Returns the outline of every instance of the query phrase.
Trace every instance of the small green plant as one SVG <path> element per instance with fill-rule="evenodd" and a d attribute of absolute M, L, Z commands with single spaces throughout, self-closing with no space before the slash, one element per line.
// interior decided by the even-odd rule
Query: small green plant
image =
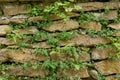
<path fill-rule="evenodd" d="M 59 43 L 59 39 L 57 38 L 49 38 L 47 42 L 50 46 L 55 47 L 55 45 L 59 45 L 58 41 Z"/>
<path fill-rule="evenodd" d="M 22 34 L 7 34 L 7 38 L 14 40 L 16 42 L 21 39 L 25 38 L 26 36 Z"/>
<path fill-rule="evenodd" d="M 79 18 L 76 20 L 81 24 L 88 23 L 88 22 L 97 20 L 95 16 L 91 13 L 87 13 L 81 12 Z"/>
<path fill-rule="evenodd" d="M 47 56 L 48 56 L 48 51 L 45 49 L 40 48 L 36 48 L 35 50 L 34 48 L 34 53 L 37 54 L 41 54 Z"/>
<path fill-rule="evenodd" d="M 110 11 L 110 9 L 107 5 L 104 10 L 105 10 L 105 13 L 109 13 Z"/>
<path fill-rule="evenodd" d="M 33 64 L 32 67 L 33 69 L 37 69 L 39 66 L 39 62 L 38 64 L 37 62 Z"/>
<path fill-rule="evenodd" d="M 68 32 L 64 31 L 59 35 L 59 38 L 62 40 L 67 40 L 71 38 L 72 36 L 73 35 Z"/>
<path fill-rule="evenodd" d="M 116 23 L 119 23 L 120 21 L 120 10 L 118 10 L 118 14 L 117 19 L 116 17 L 113 21 Z"/>

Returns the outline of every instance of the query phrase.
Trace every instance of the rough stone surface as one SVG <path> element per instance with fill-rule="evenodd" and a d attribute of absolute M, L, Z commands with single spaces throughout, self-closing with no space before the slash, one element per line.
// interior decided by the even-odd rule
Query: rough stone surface
<path fill-rule="evenodd" d="M 27 61 L 30 61 L 28 62 L 33 63 L 39 61 L 43 61 L 47 59 L 47 57 L 43 55 L 39 55 L 41 54 L 37 55 L 33 54 L 33 50 L 29 49 L 17 50 L 7 49 L 4 49 L 0 50 L 0 60 L 1 62 L 5 62 L 9 61 L 23 63 Z"/>
<path fill-rule="evenodd" d="M 67 45 L 68 44 L 72 44 L 76 46 L 82 45 L 83 46 L 94 46 L 98 44 L 102 44 L 112 42 L 110 40 L 102 37 L 92 37 L 87 35 L 83 35 L 82 34 L 78 35 L 68 40 L 64 41 L 60 41 L 60 45 L 63 46 Z M 50 48 L 51 46 L 46 42 L 39 42 L 41 43 L 37 43 L 31 44 L 32 49 L 33 48 L 40 48 L 38 47 L 43 48 Z"/>
<path fill-rule="evenodd" d="M 94 30 L 101 31 L 102 25 L 100 23 L 94 22 L 88 22 L 90 23 L 86 23 L 80 24 L 80 28 L 90 29 Z"/>
<path fill-rule="evenodd" d="M 107 75 L 106 80 L 120 80 L 120 78 L 117 78 L 117 77 L 113 75 L 114 76 L 108 76 Z"/>
<path fill-rule="evenodd" d="M 101 13 L 94 13 L 92 14 L 98 18 L 103 18 L 107 20 L 111 20 L 117 18 L 118 15 L 117 10 L 112 10 L 106 13 L 105 12 Z"/>
<path fill-rule="evenodd" d="M 79 28 L 79 25 L 77 21 L 71 20 L 66 21 L 62 20 L 58 20 L 60 21 L 55 21 L 48 27 L 43 27 L 44 30 L 51 31 L 51 32 L 58 31 L 70 30 L 74 29 Z"/>
<path fill-rule="evenodd" d="M 6 38 L 0 37 L 0 44 L 5 45 L 12 45 L 16 43 L 12 40 Z"/>
<path fill-rule="evenodd" d="M 96 80 L 98 80 L 98 72 L 95 70 L 90 70 L 90 74 L 92 77 L 93 78 Z"/>
<path fill-rule="evenodd" d="M 31 27 L 27 27 L 23 29 L 20 29 L 12 31 L 13 33 L 18 34 L 35 34 L 39 31 L 38 30 L 36 27 L 32 26 Z"/>
<path fill-rule="evenodd" d="M 83 67 L 85 68 L 80 68 L 79 70 L 71 69 L 73 68 L 69 69 L 68 69 L 64 71 L 65 70 L 61 70 L 59 71 L 58 69 L 57 76 L 60 77 L 66 77 L 64 76 L 69 77 L 77 77 L 84 78 L 88 78 L 89 76 L 87 69 L 87 67 Z"/>
<path fill-rule="evenodd" d="M 34 77 L 38 76 L 45 77 L 46 73 L 45 74 L 45 70 L 40 67 L 36 69 L 34 69 L 31 67 L 26 68 L 24 69 L 23 67 L 19 66 L 13 66 L 9 68 L 7 69 L 9 70 L 5 71 L 6 74 L 20 76 L 25 76 Z"/>
<path fill-rule="evenodd" d="M 117 31 L 113 33 L 112 36 L 120 36 L 120 31 Z"/>
<path fill-rule="evenodd" d="M 24 15 L 16 15 L 18 16 L 14 16 L 10 18 L 10 23 L 21 24 L 19 23 L 24 23 L 27 19 L 28 17 Z"/>
<path fill-rule="evenodd" d="M 9 18 L 7 17 L 0 17 L 0 24 L 9 24 L 10 22 Z"/>
<path fill-rule="evenodd" d="M 120 23 L 112 23 L 107 26 L 114 29 L 120 30 Z"/>
<path fill-rule="evenodd" d="M 3 11 L 4 15 L 8 16 L 9 15 L 15 15 L 19 14 L 26 13 L 26 5 L 23 4 L 23 5 L 14 4 L 10 3 L 5 3 L 7 4 L 3 4 L 1 7 Z"/>
<path fill-rule="evenodd" d="M 75 59 L 74 55 L 73 57 L 74 53 L 72 56 L 65 54 L 59 53 L 55 52 L 57 53 L 50 53 L 50 56 L 52 60 L 56 60 L 60 61 L 58 60 L 65 61 L 72 61 L 76 60 L 80 62 L 86 61 L 90 61 L 90 55 L 88 54 L 84 54 L 80 53 L 78 59 Z"/>
<path fill-rule="evenodd" d="M 92 59 L 94 60 L 98 60 L 105 59 L 109 57 L 114 56 L 116 53 L 114 47 L 108 46 L 106 47 L 101 47 L 93 49 L 92 54 Z"/>
<path fill-rule="evenodd" d="M 12 31 L 11 27 L 8 25 L 0 25 L 0 36 L 4 36 Z"/>
<path fill-rule="evenodd" d="M 120 59 L 116 59 L 114 60 L 106 60 L 94 63 L 96 69 L 103 75 L 108 75 L 118 73 L 120 73 L 120 60 L 119 62 Z"/>

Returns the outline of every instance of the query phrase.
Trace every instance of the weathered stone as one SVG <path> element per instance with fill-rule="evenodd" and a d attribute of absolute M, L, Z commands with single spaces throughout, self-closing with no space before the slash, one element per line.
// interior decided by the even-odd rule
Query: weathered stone
<path fill-rule="evenodd" d="M 89 76 L 87 69 L 87 67 L 82 67 L 84 68 L 81 68 L 78 70 L 72 68 L 68 69 L 67 68 L 64 72 L 64 70 L 60 70 L 60 72 L 58 69 L 57 74 L 57 76 L 60 77 L 75 77 L 84 78 L 88 78 Z"/>
<path fill-rule="evenodd" d="M 0 44 L 7 45 L 12 45 L 16 43 L 12 40 L 6 38 L 0 37 Z"/>
<path fill-rule="evenodd" d="M 107 26 L 108 27 L 115 29 L 120 30 L 120 23 L 112 23 Z"/>
<path fill-rule="evenodd" d="M 27 27 L 23 29 L 20 29 L 12 31 L 13 33 L 18 34 L 35 34 L 39 31 L 38 30 L 36 27 L 32 26 L 31 27 Z"/>
<path fill-rule="evenodd" d="M 42 21 L 43 20 L 42 16 L 36 16 L 28 18 L 28 22 L 35 22 Z M 61 17 L 57 16 L 52 14 L 52 15 L 49 16 L 49 19 L 52 20 L 58 20 L 63 19 Z M 65 14 L 70 17 L 70 18 L 79 16 L 79 14 L 75 13 L 68 13 L 70 14 Z"/>
<path fill-rule="evenodd" d="M 94 60 L 98 60 L 105 59 L 112 56 L 116 55 L 116 52 L 114 47 L 108 46 L 106 47 L 101 47 L 93 49 L 92 54 L 92 59 Z"/>
<path fill-rule="evenodd" d="M 62 20 L 58 20 L 60 21 L 55 21 L 48 27 L 43 27 L 44 30 L 51 31 L 51 32 L 58 31 L 70 30 L 74 29 L 79 28 L 79 25 L 77 21 L 71 20 L 66 21 Z"/>
<path fill-rule="evenodd" d="M 9 3 L 5 3 L 7 4 L 3 4 L 1 7 L 3 11 L 4 15 L 8 16 L 9 15 L 14 15 L 26 13 L 26 7 L 28 6 L 23 4 L 21 5 Z"/>
<path fill-rule="evenodd" d="M 112 36 L 120 36 L 120 31 L 117 31 L 113 33 Z"/>
<path fill-rule="evenodd" d="M 109 9 L 116 9 L 120 7 L 119 5 L 120 3 L 118 2 L 87 2 L 85 3 L 77 3 L 76 5 L 80 6 L 82 8 L 81 11 L 88 11 L 97 10 L 106 9 L 104 8 L 109 7 Z M 79 9 L 78 11 L 80 11 Z"/>
<path fill-rule="evenodd" d="M 33 50 L 29 49 L 17 50 L 7 49 L 4 49 L 0 50 L 0 61 L 3 62 L 11 61 L 14 62 L 12 61 L 16 62 L 23 63 L 27 61 L 30 61 L 28 62 L 33 63 L 39 61 L 43 61 L 47 59 L 47 57 L 41 54 L 37 55 L 33 54 Z"/>
<path fill-rule="evenodd" d="M 0 17 L 0 24 L 9 24 L 10 22 L 9 18 L 5 17 Z"/>
<path fill-rule="evenodd" d="M 23 76 L 36 77 L 40 76 L 41 77 L 45 77 L 46 74 L 44 69 L 40 67 L 36 69 L 31 68 L 33 67 L 24 68 L 20 66 L 10 66 L 12 67 L 8 67 L 8 68 L 5 72 L 6 74 L 19 76 Z M 6 68 L 7 68 L 7 67 L 6 66 Z"/>
<path fill-rule="evenodd" d="M 51 51 L 50 56 L 52 60 L 56 60 L 61 61 L 59 60 L 64 61 L 75 61 L 76 60 L 80 62 L 86 61 L 90 61 L 90 55 L 88 54 L 83 54 L 81 53 L 79 54 L 77 60 L 74 56 L 74 54 L 71 56 L 67 54 L 63 53 L 56 53 L 58 52 L 54 53 L 52 53 Z"/>
<path fill-rule="evenodd" d="M 98 71 L 99 72 L 103 75 L 108 75 L 118 73 L 120 73 L 120 59 L 116 59 L 114 60 L 106 60 L 94 63 L 95 67 Z"/>
<path fill-rule="evenodd" d="M 105 80 L 119 80 L 120 78 L 118 78 L 114 76 L 107 76 Z"/>
<path fill-rule="evenodd" d="M 72 38 L 65 41 L 59 41 L 60 45 L 63 46 L 67 45 L 68 44 L 72 44 L 76 46 L 82 45 L 83 46 L 94 46 L 98 44 L 102 44 L 112 42 L 110 40 L 102 37 L 92 37 L 87 35 L 81 34 L 76 36 L 75 36 Z M 39 42 L 41 43 L 37 43 L 31 44 L 32 49 L 33 48 L 37 48 L 35 47 L 40 48 L 38 47 L 43 48 L 50 48 L 51 46 L 46 42 Z"/>
<path fill-rule="evenodd" d="M 21 24 L 19 23 L 24 23 L 28 17 L 24 15 L 19 15 L 15 16 L 14 15 L 11 19 L 10 17 L 10 23 Z"/>
<path fill-rule="evenodd" d="M 94 22 L 88 22 L 90 23 L 86 23 L 80 24 L 80 26 L 81 28 L 90 29 L 94 30 L 101 31 L 101 29 L 102 25 L 100 23 Z"/>
<path fill-rule="evenodd" d="M 117 10 L 112 10 L 106 13 L 105 12 L 103 13 L 94 13 L 92 14 L 98 18 L 102 18 L 108 20 L 112 20 L 116 18 L 117 18 L 118 14 Z"/>
<path fill-rule="evenodd" d="M 12 31 L 11 27 L 8 25 L 0 25 L 0 36 L 4 36 Z"/>
<path fill-rule="evenodd" d="M 98 72 L 95 70 L 90 70 L 90 74 L 92 77 L 93 78 L 96 80 L 98 80 Z"/>

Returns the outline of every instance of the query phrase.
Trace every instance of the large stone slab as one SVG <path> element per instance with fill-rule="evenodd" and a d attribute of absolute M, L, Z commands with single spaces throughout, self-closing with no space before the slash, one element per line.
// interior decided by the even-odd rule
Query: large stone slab
<path fill-rule="evenodd" d="M 6 3 L 5 5 L 4 3 L 1 7 L 5 16 L 14 15 L 26 13 L 26 11 L 27 5 L 21 4 L 23 5 L 18 4 Z"/>
<path fill-rule="evenodd" d="M 19 29 L 12 31 L 13 33 L 18 34 L 36 34 L 39 30 L 34 26 L 30 26 L 32 27 L 27 27 L 23 29 Z"/>
<path fill-rule="evenodd" d="M 8 25 L 0 25 L 0 36 L 4 36 L 12 31 L 11 27 Z"/>
<path fill-rule="evenodd" d="M 16 15 L 18 16 L 14 16 L 9 19 L 10 21 L 10 23 L 20 24 L 25 22 L 26 21 L 28 17 L 24 15 Z"/>
<path fill-rule="evenodd" d="M 102 18 L 108 20 L 112 20 L 116 18 L 117 18 L 118 14 L 117 10 L 110 10 L 109 12 L 105 13 L 106 12 L 98 13 L 94 13 L 92 14 L 98 18 Z"/>
<path fill-rule="evenodd" d="M 112 29 L 120 30 L 120 23 L 112 23 L 107 26 L 107 27 L 114 28 Z"/>
<path fill-rule="evenodd" d="M 47 27 L 43 27 L 43 29 L 51 32 L 59 31 L 70 30 L 79 28 L 79 23 L 77 21 L 73 20 L 63 21 L 65 20 L 60 20 L 58 21 L 54 21 L 51 25 Z"/>
<path fill-rule="evenodd" d="M 111 46 L 106 46 L 108 47 L 101 47 L 93 49 L 92 53 L 91 51 L 92 55 L 92 59 L 95 60 L 100 60 L 108 58 L 112 56 L 115 56 L 116 55 L 115 48 Z"/>
<path fill-rule="evenodd" d="M 104 8 L 109 7 L 109 9 L 116 9 L 120 7 L 120 5 L 119 7 L 120 2 L 88 2 L 84 3 L 78 3 L 76 4 L 82 8 L 81 10 L 84 11 L 90 11 L 97 10 L 106 9 Z M 79 9 L 79 11 L 80 11 L 80 10 Z"/>
<path fill-rule="evenodd" d="M 83 78 L 88 78 L 89 76 L 88 72 L 87 67 L 82 67 L 84 68 L 81 68 L 78 70 L 70 68 L 71 69 L 62 70 L 58 71 L 60 70 L 57 71 L 57 76 L 60 77 L 72 77 L 76 78 L 74 77 Z"/>
<path fill-rule="evenodd" d="M 8 17 L 5 17 L 1 16 L 0 19 L 0 24 L 5 24 L 5 25 L 10 23 L 10 21 Z"/>
<path fill-rule="evenodd" d="M 117 77 L 113 75 L 114 76 L 107 76 L 105 80 L 119 80 L 120 78 L 118 77 L 117 79 Z"/>
<path fill-rule="evenodd" d="M 38 69 L 33 69 L 32 67 L 24 68 L 23 67 L 18 65 L 19 66 L 12 66 L 10 67 L 6 65 L 5 69 L 6 68 L 8 69 L 5 71 L 4 72 L 9 75 L 11 75 L 15 76 L 13 75 L 18 76 L 25 76 L 32 77 L 36 77 L 40 76 L 41 77 L 45 77 L 46 73 L 44 69 L 40 67 L 36 68 Z M 5 75 L 4 73 L 3 75 Z M 2 68 L 1 67 L 1 69 L 2 69 Z"/>
<path fill-rule="evenodd" d="M 118 73 L 120 73 L 120 59 L 116 59 L 114 60 L 106 60 L 94 63 L 95 67 L 98 71 L 99 72 L 103 75 L 108 75 Z"/>
<path fill-rule="evenodd" d="M 81 62 L 86 61 L 90 61 L 90 55 L 86 53 L 87 54 L 78 53 L 78 58 L 75 58 L 74 53 L 70 55 L 63 53 L 56 53 L 58 52 L 54 53 L 51 52 L 50 55 L 51 59 L 56 61 L 56 60 L 60 61 L 60 60 L 64 62 L 65 61 L 76 61 Z"/>
<path fill-rule="evenodd" d="M 45 56 L 40 53 L 38 55 L 34 54 L 33 50 L 29 49 L 13 50 L 14 49 L 1 49 L 0 52 L 0 61 L 3 62 L 7 62 L 7 61 L 11 62 L 9 61 L 23 63 L 29 61 L 31 63 L 33 63 L 39 61 L 43 61 L 49 58 L 46 57 L 48 56 Z"/>
<path fill-rule="evenodd" d="M 0 38 L 0 44 L 5 45 L 14 45 L 15 44 L 15 40 L 14 42 L 13 40 L 1 37 Z"/>
<path fill-rule="evenodd" d="M 80 24 L 80 28 L 90 29 L 94 30 L 101 31 L 102 25 L 99 23 L 92 21 L 94 22 L 91 22 Z"/>
<path fill-rule="evenodd" d="M 60 45 L 63 46 L 67 45 L 68 44 L 72 44 L 76 46 L 80 46 L 78 45 L 85 46 L 94 46 L 98 44 L 110 43 L 111 41 L 108 39 L 101 37 L 92 37 L 84 34 L 80 34 L 76 36 L 75 36 L 72 38 L 65 41 L 59 41 Z M 40 47 L 43 48 L 50 48 L 51 46 L 46 42 L 39 42 L 41 43 L 36 43 L 29 45 L 33 48 L 39 47 L 38 48 Z"/>

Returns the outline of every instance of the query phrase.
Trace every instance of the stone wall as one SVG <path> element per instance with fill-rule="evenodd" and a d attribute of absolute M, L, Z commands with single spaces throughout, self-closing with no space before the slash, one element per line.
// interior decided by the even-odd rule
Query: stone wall
<path fill-rule="evenodd" d="M 53 80 L 70 80 L 68 79 L 63 79 L 64 77 L 68 77 L 72 79 L 76 77 L 83 80 L 120 80 L 120 67 L 119 54 L 119 50 L 115 49 L 117 44 L 119 48 L 119 45 L 116 40 L 112 40 L 111 38 L 118 39 L 120 35 L 120 21 L 119 23 L 120 14 L 119 12 L 120 4 L 119 0 L 114 1 L 98 2 L 95 0 L 88 0 L 85 2 L 73 3 L 81 7 L 81 10 L 77 10 L 70 13 L 66 15 L 70 17 L 70 20 L 65 21 L 62 18 L 55 15 L 49 15 L 49 19 L 53 21 L 48 25 L 41 25 L 44 21 L 41 16 L 32 16 L 27 14 L 29 4 L 41 5 L 39 7 L 44 7 L 44 2 L 42 3 L 43 0 L 0 0 L 0 57 L 0 80 L 4 78 L 10 80 L 45 80 L 42 78 Z M 83 14 L 89 14 L 88 12 L 92 13 L 94 20 L 90 15 L 84 16 Z M 81 21 L 82 19 L 88 23 L 82 23 Z M 80 11 L 85 11 L 82 15 Z M 74 79 L 77 80 L 79 79 Z"/>

